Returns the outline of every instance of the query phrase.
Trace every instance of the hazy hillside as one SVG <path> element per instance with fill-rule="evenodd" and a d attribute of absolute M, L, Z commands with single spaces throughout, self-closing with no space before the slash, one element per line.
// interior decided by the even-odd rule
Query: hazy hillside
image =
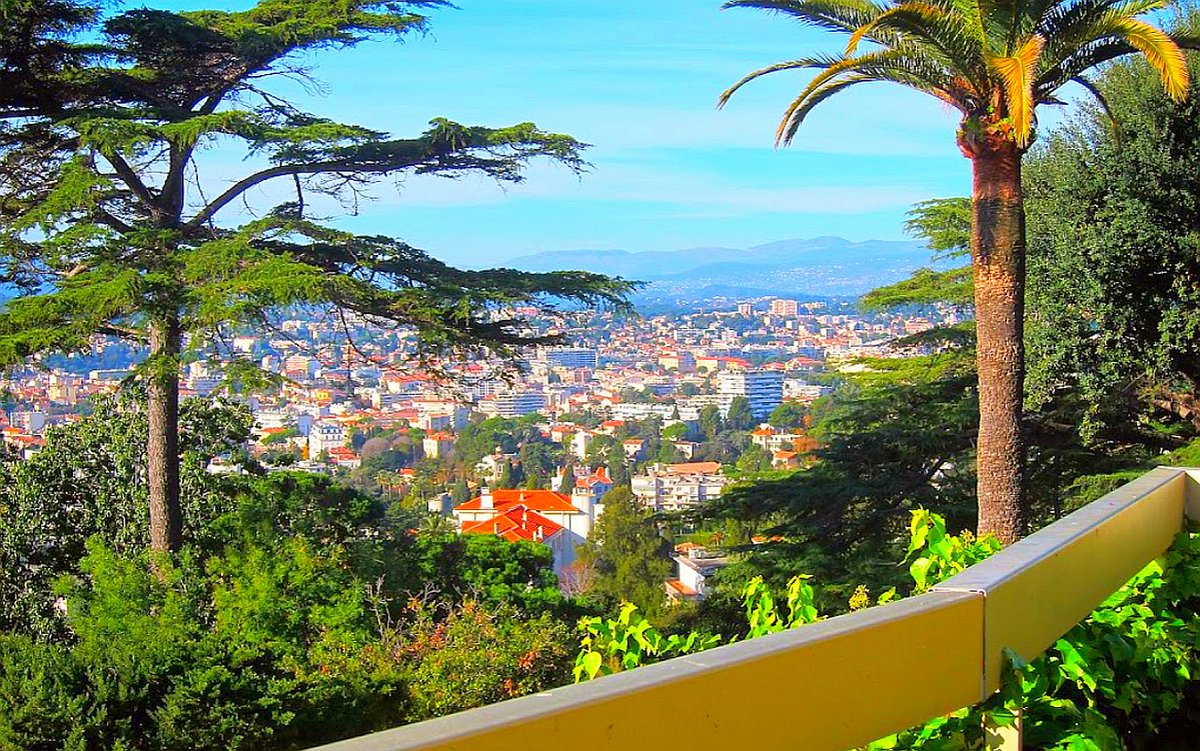
<path fill-rule="evenodd" d="M 901 279 L 914 269 L 929 264 L 930 251 L 916 241 L 876 241 L 852 242 L 835 236 L 777 241 L 744 249 L 714 247 L 632 253 L 622 250 L 570 250 L 546 252 L 514 258 L 506 265 L 526 271 L 586 270 L 650 282 L 638 297 L 644 300 L 692 300 L 723 296 L 790 295 L 803 297 L 857 295 L 875 287 Z"/>

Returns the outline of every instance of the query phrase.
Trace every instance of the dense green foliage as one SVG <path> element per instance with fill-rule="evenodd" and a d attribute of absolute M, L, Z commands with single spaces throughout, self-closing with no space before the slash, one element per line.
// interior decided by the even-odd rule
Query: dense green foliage
<path fill-rule="evenodd" d="M 408 676 L 414 695 L 413 719 L 426 719 L 563 685 L 568 682 L 572 632 L 565 623 L 547 614 L 531 618 L 511 607 L 487 608 L 469 600 L 443 616 L 421 603 L 414 604 L 414 622 L 407 626 L 395 653 L 399 660 L 416 665 Z"/>
<path fill-rule="evenodd" d="M 76 572 L 88 539 L 97 534 L 119 553 L 139 550 L 148 543 L 148 528 L 145 437 L 146 421 L 144 400 L 133 397 L 97 399 L 92 413 L 71 426 L 47 431 L 45 448 L 28 461 L 0 461 L 0 598 L 0 628 L 18 628 L 40 631 L 46 627 L 51 585 L 58 576 Z M 182 503 L 187 512 L 189 534 L 202 549 L 212 546 L 205 530 L 215 519 L 234 508 L 232 485 L 205 471 L 211 459 L 234 450 L 248 437 L 252 420 L 244 407 L 213 405 L 197 400 L 185 403 L 182 413 Z"/>
<path fill-rule="evenodd" d="M 888 749 L 981 751 L 985 748 L 984 717 L 997 726 L 1013 722 L 1013 707 L 1024 708 L 1025 743 L 1029 748 L 1081 751 L 1176 748 L 1200 730 L 1200 698 L 1192 681 L 1200 665 L 1200 534 L 1184 533 L 1165 556 L 1147 566 L 1032 664 L 1017 660 L 1002 692 L 983 706 L 964 709 L 868 745 L 874 751 Z M 574 671 L 577 682 L 718 645 L 727 639 L 711 633 L 695 632 L 663 636 L 630 604 L 615 619 L 587 618 L 580 621 L 580 647 Z M 919 594 L 1001 549 L 995 539 L 948 534 L 945 520 L 925 510 L 912 512 L 907 556 L 911 594 Z M 743 638 L 752 638 L 820 620 L 819 597 L 806 575 L 789 580 L 783 608 L 760 578 L 752 579 L 742 592 L 746 621 Z M 848 605 L 856 610 L 871 604 L 865 587 L 858 587 Z M 884 591 L 876 600 L 880 604 L 894 600 L 895 590 Z"/>
<path fill-rule="evenodd" d="M 293 537 L 262 545 L 235 545 L 201 562 L 186 553 L 179 564 L 159 564 L 159 575 L 150 573 L 143 555 L 121 556 L 95 542 L 82 563 L 83 579 L 61 582 L 71 640 L 39 643 L 21 634 L 0 637 L 0 747 L 271 749 L 304 747 L 550 687 L 567 679 L 569 630 L 546 615 L 531 616 L 511 605 L 490 606 L 471 599 L 461 603 L 388 602 L 356 568 L 346 548 Z"/>
<path fill-rule="evenodd" d="M 568 679 L 570 631 L 563 623 L 579 613 L 558 592 L 548 547 L 532 543 L 509 543 L 499 538 L 413 531 L 415 517 L 317 474 L 259 473 L 251 461 L 246 475 L 211 475 L 203 470 L 212 456 L 245 438 L 245 413 L 233 407 L 190 405 L 184 414 L 202 417 L 190 435 L 184 465 L 197 468 L 185 488 L 195 494 L 191 540 L 174 563 L 148 551 L 148 519 L 138 510 L 147 497 L 142 405 L 136 400 L 102 402 L 91 416 L 49 434 L 46 448 L 32 459 L 1 464 L 6 482 L 0 488 L 0 604 L 0 748 L 278 749 L 303 747 L 557 685 Z"/>
<path fill-rule="evenodd" d="M 1148 83 L 1154 74 L 1148 65 L 1130 63 L 1112 67 L 1098 82 L 1110 110 L 1088 109 L 1053 134 L 1031 157 L 1025 174 L 1030 197 L 1031 273 L 1046 281 L 1030 287 L 1030 398 L 1036 405 L 1057 400 L 1066 392 L 1080 401 L 1085 435 L 1099 441 L 1121 441 L 1130 412 L 1148 414 L 1146 403 L 1200 427 L 1200 299 L 1200 238 L 1194 218 L 1200 208 L 1200 102 L 1197 97 L 1175 104 Z M 1192 59 L 1191 70 L 1200 74 L 1200 64 Z"/>
<path fill-rule="evenodd" d="M 665 602 L 664 581 L 671 570 L 668 556 L 669 542 L 662 536 L 652 513 L 641 505 L 628 486 L 618 485 L 603 496 L 604 512 L 597 521 L 587 544 L 579 550 L 581 561 L 595 570 L 595 579 L 589 594 L 600 602 L 610 605 L 623 601 L 634 603 L 645 612 L 654 615 L 661 612 Z"/>
<path fill-rule="evenodd" d="M 914 359 L 871 360 L 866 372 L 849 375 L 833 396 L 814 410 L 812 434 L 822 443 L 813 453 L 818 462 L 812 467 L 773 478 L 737 484 L 702 510 L 703 518 L 747 523 L 759 534 L 780 538 L 749 550 L 750 575 L 762 575 L 777 586 L 797 571 L 810 571 L 828 581 L 867 581 L 872 584 L 893 584 L 894 573 L 872 563 L 894 557 L 911 509 L 928 506 L 948 516 L 957 527 L 974 524 L 974 475 L 970 472 L 975 415 L 974 374 L 971 359 L 958 351 Z M 732 587 L 741 587 L 741 573 L 738 567 L 722 574 Z"/>

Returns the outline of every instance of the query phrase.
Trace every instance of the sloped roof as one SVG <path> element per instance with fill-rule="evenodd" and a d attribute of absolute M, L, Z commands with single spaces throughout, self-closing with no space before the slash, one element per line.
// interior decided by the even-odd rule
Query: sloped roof
<path fill-rule="evenodd" d="M 532 541 L 544 541 L 561 531 L 563 527 L 523 505 L 515 505 L 491 518 L 467 524 L 461 530 L 463 534 L 495 534 L 513 542 L 521 540 Z"/>
<path fill-rule="evenodd" d="M 576 486 L 582 488 L 590 488 L 596 484 L 613 485 L 613 480 L 609 477 L 607 467 L 600 465 L 592 473 L 576 478 Z"/>
<path fill-rule="evenodd" d="M 710 474 L 719 472 L 722 465 L 718 462 L 704 462 L 680 463 L 667 465 L 666 472 L 673 474 Z"/>
<path fill-rule="evenodd" d="M 492 491 L 493 508 L 500 513 L 506 512 L 508 508 L 520 505 L 534 511 L 543 513 L 552 512 L 582 513 L 571 502 L 568 496 L 549 490 L 513 489 L 498 489 Z M 480 496 L 458 506 L 456 510 L 473 511 L 485 510 Z"/>

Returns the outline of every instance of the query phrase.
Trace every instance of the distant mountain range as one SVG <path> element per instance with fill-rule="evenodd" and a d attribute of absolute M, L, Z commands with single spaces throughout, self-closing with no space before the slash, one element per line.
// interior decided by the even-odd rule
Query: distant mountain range
<path fill-rule="evenodd" d="M 634 299 L 638 302 L 692 302 L 721 298 L 779 295 L 810 299 L 826 297 L 856 296 L 878 286 L 901 280 L 918 267 L 930 265 L 930 251 L 921 243 L 913 241 L 850 241 L 836 236 L 778 241 L 743 249 L 707 247 L 668 251 L 629 252 L 622 250 L 571 250 L 544 252 L 512 259 L 504 265 L 526 271 L 586 270 L 649 283 Z"/>

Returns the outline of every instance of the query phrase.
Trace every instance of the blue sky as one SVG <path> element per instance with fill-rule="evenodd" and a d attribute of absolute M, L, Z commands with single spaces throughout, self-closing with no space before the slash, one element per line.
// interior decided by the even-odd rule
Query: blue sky
<path fill-rule="evenodd" d="M 955 114 L 931 99 L 894 87 L 867 84 L 830 100 L 811 116 L 792 147 L 776 151 L 771 140 L 780 112 L 806 79 L 804 74 L 775 74 L 743 89 L 723 112 L 715 110 L 715 98 L 726 86 L 756 67 L 820 50 L 836 50 L 839 38 L 757 10 L 720 10 L 718 0 L 460 0 L 458 9 L 435 9 L 429 35 L 316 54 L 308 60 L 325 89 L 320 93 L 292 92 L 300 105 L 312 112 L 405 136 L 420 132 L 431 117 L 444 116 L 464 123 L 500 126 L 528 120 L 593 144 L 587 155 L 593 170 L 581 178 L 546 164 L 530 170 L 524 184 L 501 187 L 482 179 L 411 178 L 401 186 L 381 185 L 356 216 L 342 215 L 334 221 L 350 230 L 395 235 L 451 263 L 484 267 L 528 252 L 582 248 L 622 248 L 633 251 L 715 245 L 742 247 L 785 238 L 837 235 L 855 239 L 901 239 L 904 210 L 918 199 L 966 193 L 969 187 L 969 164 L 954 148 Z M 247 7 L 249 3 L 186 2 L 165 3 L 170 8 Z"/>

